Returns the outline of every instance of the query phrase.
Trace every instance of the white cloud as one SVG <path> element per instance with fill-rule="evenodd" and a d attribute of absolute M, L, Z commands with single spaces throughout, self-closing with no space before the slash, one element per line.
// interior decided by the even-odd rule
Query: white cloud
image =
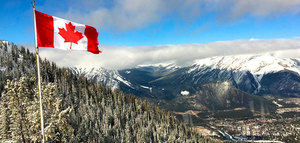
<path fill-rule="evenodd" d="M 233 9 L 232 7 L 231 13 L 233 17 L 239 17 L 244 15 L 245 14 L 250 14 L 254 16 L 266 16 L 279 14 L 287 12 L 295 13 L 299 13 L 300 11 L 300 7 L 299 9 L 300 3 L 300 1 L 298 0 L 233 0 L 234 4 Z"/>
<path fill-rule="evenodd" d="M 300 48 L 296 49 L 282 50 L 271 52 L 270 52 L 273 56 L 281 58 L 296 58 L 300 60 L 300 55 L 299 57 L 300 53 Z"/>
<path fill-rule="evenodd" d="M 212 13 L 216 14 L 218 19 L 230 21 L 231 20 L 240 18 L 247 14 L 256 17 L 264 17 L 268 16 L 275 17 L 282 14 L 300 14 L 300 0 L 116 0 L 106 1 L 104 0 L 87 2 L 86 0 L 78 0 L 68 5 L 68 13 L 58 13 L 58 15 L 71 20 L 89 24 L 98 28 L 113 29 L 111 30 L 121 31 L 146 27 L 150 24 L 162 21 L 165 19 L 177 19 L 179 18 L 188 21 L 193 21 L 198 18 Z"/>
<path fill-rule="evenodd" d="M 104 7 L 100 7 L 87 12 L 88 13 L 82 13 L 76 9 L 71 9 L 65 14 L 59 14 L 77 21 L 82 21 L 89 24 L 97 27 L 98 28 L 102 27 L 120 30 L 125 30 L 144 27 L 146 25 L 150 23 L 158 21 L 163 15 L 164 11 L 162 6 L 163 4 L 163 0 L 146 0 L 140 1 L 142 0 L 117 0 L 113 2 L 113 6 L 108 8 Z M 82 2 L 85 3 L 85 1 Z"/>
<path fill-rule="evenodd" d="M 205 44 L 196 44 L 174 45 L 150 46 L 127 47 L 125 46 L 107 46 L 101 47 L 102 53 L 98 55 L 80 51 L 66 51 L 49 48 L 41 48 L 40 53 L 41 57 L 46 58 L 57 63 L 58 65 L 63 66 L 97 67 L 103 67 L 111 69 L 122 69 L 129 68 L 144 64 L 152 64 L 169 62 L 173 62 L 180 66 L 185 66 L 192 63 L 195 59 L 204 58 L 215 56 L 245 54 L 271 53 L 275 56 L 282 57 L 287 57 L 300 58 L 300 40 L 296 38 L 297 39 L 281 39 L 261 40 L 257 39 L 229 41 L 222 41 Z"/>

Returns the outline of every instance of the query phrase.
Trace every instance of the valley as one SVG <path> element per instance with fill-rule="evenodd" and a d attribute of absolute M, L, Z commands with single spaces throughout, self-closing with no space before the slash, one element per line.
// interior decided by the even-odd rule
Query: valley
<path fill-rule="evenodd" d="M 244 66 L 242 72 L 232 67 L 227 68 L 216 67 L 224 61 L 213 62 L 216 64 L 204 65 L 197 62 L 186 67 L 180 67 L 174 64 L 170 64 L 144 65 L 129 69 L 119 70 L 113 70 L 102 68 L 93 68 L 89 69 L 77 67 L 67 67 L 59 68 L 53 63 L 46 61 L 42 61 L 43 69 L 42 77 L 44 81 L 56 83 L 62 95 L 62 99 L 67 103 L 66 106 L 78 107 L 72 102 L 78 102 L 81 107 L 80 111 L 76 111 L 76 115 L 72 115 L 74 119 L 81 118 L 85 115 L 83 107 L 90 106 L 95 110 L 93 106 L 96 94 L 93 93 L 96 89 L 106 94 L 104 98 L 109 101 L 113 100 L 110 94 L 114 96 L 122 96 L 120 100 L 125 96 L 121 91 L 127 94 L 130 106 L 137 106 L 132 103 L 133 98 L 141 104 L 143 108 L 152 108 L 135 114 L 138 116 L 145 116 L 139 114 L 144 112 L 151 114 L 158 107 L 163 110 L 161 114 L 165 115 L 165 110 L 167 111 L 166 116 L 170 113 L 180 122 L 184 122 L 187 126 L 191 128 L 196 132 L 209 138 L 214 138 L 218 140 L 275 140 L 289 142 L 297 141 L 300 133 L 299 128 L 300 104 L 299 91 L 300 87 L 299 66 L 299 61 L 296 59 L 277 59 L 273 56 L 264 59 L 272 59 L 278 62 L 272 63 L 267 63 L 267 61 L 261 61 L 259 68 L 246 70 Z M 1 91 L 7 90 L 4 81 L 9 80 L 17 79 L 23 76 L 35 77 L 34 55 L 23 47 L 18 50 L 11 50 L 18 47 L 7 42 L 2 44 L 1 51 L 1 79 L 0 87 Z M 88 88 L 87 89 L 79 92 L 82 87 L 76 84 L 93 85 L 93 91 Z M 260 56 L 254 55 L 241 60 L 246 62 L 250 59 L 260 59 Z M 109 104 L 108 108 L 103 102 L 100 106 L 112 111 L 113 106 L 120 106 Z M 80 96 L 76 94 L 84 95 L 87 101 L 94 101 L 85 103 L 79 100 Z M 103 132 L 102 135 L 107 139 L 112 139 L 110 135 Z M 95 116 L 94 111 L 90 110 L 89 116 Z M 232 57 L 225 57 L 220 59 L 232 59 Z M 90 120 L 85 118 L 82 124 L 88 124 L 84 121 Z M 73 99 L 66 95 L 77 96 Z M 104 114 L 111 114 L 110 111 L 105 111 Z M 111 119 L 119 121 L 116 116 Z M 122 105 L 122 108 L 133 108 Z M 87 129 L 95 129 L 90 127 L 84 127 Z M 241 62 L 242 66 L 248 64 Z M 74 125 L 79 123 L 69 122 Z M 96 139 L 92 135 L 91 140 Z M 216 57 L 210 60 L 215 61 Z M 101 124 L 101 126 L 106 126 L 106 124 Z M 95 120 L 95 123 L 101 121 Z M 238 59 L 234 58 L 237 63 Z"/>
<path fill-rule="evenodd" d="M 216 57 L 199 60 L 187 67 L 180 67 L 173 64 L 161 64 L 141 66 L 135 68 L 109 72 L 115 74 L 120 80 L 116 78 L 112 78 L 118 85 L 118 89 L 123 91 L 143 98 L 157 105 L 162 108 L 172 112 L 179 119 L 192 126 L 203 135 L 212 136 L 227 140 L 218 131 L 220 129 L 239 139 L 249 139 L 253 138 L 260 139 L 293 140 L 299 140 L 295 137 L 300 134 L 299 127 L 300 106 L 299 105 L 300 88 L 299 63 L 299 59 L 281 59 L 268 55 L 247 55 L 245 56 L 238 56 Z M 94 75 L 92 79 L 101 82 L 102 79 Z M 102 72 L 94 74 L 100 77 L 106 74 Z M 105 76 L 106 82 L 111 80 L 109 76 Z"/>
<path fill-rule="evenodd" d="M 300 0 L 25 0 L 3 0 L 1 4 L 0 13 L 1 17 L 0 30 L 0 143 L 300 143 Z"/>

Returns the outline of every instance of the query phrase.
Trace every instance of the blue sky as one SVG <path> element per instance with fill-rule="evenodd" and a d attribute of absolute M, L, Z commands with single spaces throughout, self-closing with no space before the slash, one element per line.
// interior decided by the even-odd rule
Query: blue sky
<path fill-rule="evenodd" d="M 185 66 L 191 64 L 197 59 L 220 56 L 247 54 L 267 54 L 282 58 L 300 58 L 300 0 L 36 0 L 36 6 L 39 11 L 55 16 L 76 22 L 93 26 L 99 31 L 99 36 L 100 50 L 104 52 L 96 56 L 87 52 L 75 51 L 67 51 L 48 48 L 41 48 L 40 53 L 41 57 L 55 62 L 60 66 L 72 66 L 89 68 L 98 67 L 102 67 L 110 69 L 124 69 L 146 64 L 173 63 L 180 66 Z M 6 40 L 18 44 L 22 44 L 30 47 L 34 42 L 32 12 L 30 0 L 0 0 L 1 4 L 0 9 L 0 40 Z"/>
<path fill-rule="evenodd" d="M 45 13 L 77 22 L 94 26 L 99 30 L 100 34 L 99 41 L 101 45 L 123 46 L 146 46 L 174 44 L 207 43 L 218 41 L 230 41 L 240 39 L 249 39 L 253 38 L 258 39 L 290 39 L 296 37 L 300 37 L 300 2 L 294 0 L 277 2 L 273 3 L 268 0 L 262 0 L 258 3 L 247 0 L 243 3 L 237 2 L 234 0 L 228 0 L 226 4 L 221 0 L 214 0 L 214 2 L 208 2 L 205 0 L 187 0 L 188 2 L 181 0 L 176 0 L 169 2 L 171 0 L 146 0 L 142 1 L 136 0 L 85 0 L 36 0 L 37 10 Z M 30 0 L 23 0 L 5 1 L 1 0 L 0 17 L 1 17 L 0 28 L 0 39 L 14 42 L 18 44 L 23 43 L 33 43 L 33 29 L 32 14 Z M 262 5 L 270 5 L 263 10 L 259 9 Z"/>

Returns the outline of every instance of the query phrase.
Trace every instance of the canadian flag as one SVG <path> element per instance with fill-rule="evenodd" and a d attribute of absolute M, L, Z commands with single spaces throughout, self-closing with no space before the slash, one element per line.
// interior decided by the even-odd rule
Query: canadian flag
<path fill-rule="evenodd" d="M 42 13 L 38 11 L 35 11 L 36 27 L 36 34 L 37 46 L 40 47 L 48 47 L 67 50 L 69 49 L 76 50 L 86 50 L 95 54 L 97 54 L 101 53 L 98 48 L 98 34 L 97 30 L 93 27 L 86 25 L 80 24 L 63 19 Z"/>

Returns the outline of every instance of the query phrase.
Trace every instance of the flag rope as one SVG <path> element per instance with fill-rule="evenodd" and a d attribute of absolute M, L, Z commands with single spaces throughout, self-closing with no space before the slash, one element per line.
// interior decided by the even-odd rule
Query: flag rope
<path fill-rule="evenodd" d="M 41 125 L 42 139 L 42 143 L 45 143 L 44 126 L 43 111 L 42 102 L 41 85 L 40 68 L 40 64 L 39 51 L 39 47 L 37 47 L 36 29 L 36 24 L 35 7 L 35 0 L 32 0 L 33 17 L 34 23 L 34 37 L 36 52 L 36 58 L 37 62 L 36 60 L 37 67 L 38 83 L 38 90 L 40 106 L 40 113 Z"/>

